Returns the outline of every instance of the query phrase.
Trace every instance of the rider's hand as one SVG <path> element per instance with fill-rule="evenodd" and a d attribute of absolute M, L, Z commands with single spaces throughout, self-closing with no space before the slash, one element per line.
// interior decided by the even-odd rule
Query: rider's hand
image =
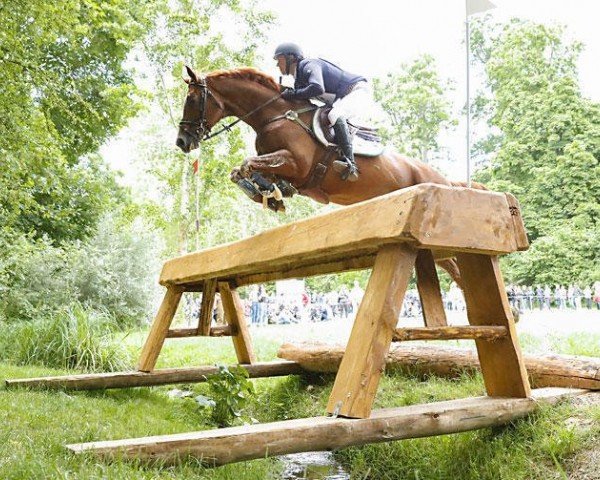
<path fill-rule="evenodd" d="M 284 90 L 281 95 L 282 98 L 286 100 L 294 100 L 295 98 L 296 92 L 294 89 L 290 88 L 285 90 Z"/>

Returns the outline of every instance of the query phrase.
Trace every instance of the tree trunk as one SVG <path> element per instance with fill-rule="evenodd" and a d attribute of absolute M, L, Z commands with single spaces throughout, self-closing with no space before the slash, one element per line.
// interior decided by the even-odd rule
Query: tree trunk
<path fill-rule="evenodd" d="M 437 375 L 445 377 L 454 377 L 466 371 L 470 373 L 479 369 L 479 361 L 476 352 L 471 350 L 427 345 L 392 345 L 386 360 L 386 369 L 396 369 L 421 375 Z M 536 388 L 547 387 L 564 387 L 600 390 L 600 358 L 559 355 L 545 355 L 541 356 L 523 355 L 524 362 L 531 382 Z M 344 352 L 344 347 L 313 343 L 304 343 L 300 344 L 283 344 L 278 353 L 279 357 L 299 363 L 304 369 L 316 372 L 336 372 Z"/>

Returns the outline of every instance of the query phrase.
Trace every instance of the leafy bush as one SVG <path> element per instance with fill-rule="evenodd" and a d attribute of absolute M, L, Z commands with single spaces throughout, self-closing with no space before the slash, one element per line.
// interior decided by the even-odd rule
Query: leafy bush
<path fill-rule="evenodd" d="M 95 235 L 85 242 L 76 242 L 60 247 L 53 246 L 46 238 L 34 240 L 26 236 L 5 232 L 0 234 L 0 321 L 9 322 L 40 319 L 49 316 L 75 301 L 96 309 L 109 311 L 122 324 L 138 324 L 150 311 L 155 291 L 151 286 L 156 284 L 154 278 L 160 265 L 158 251 L 162 247 L 156 236 L 140 223 L 127 224 L 108 215 L 100 223 Z"/>
<path fill-rule="evenodd" d="M 118 319 L 121 325 L 138 325 L 150 313 L 153 300 L 158 289 L 156 278 L 161 264 L 159 254 L 161 243 L 156 235 L 140 222 L 135 222 L 131 225 L 121 225 L 111 217 L 105 217 L 100 223 L 97 233 L 79 249 L 72 251 L 69 260 L 69 274 L 76 289 L 79 301 L 95 308 L 107 310 Z"/>
<path fill-rule="evenodd" d="M 71 282 L 71 278 L 66 274 L 68 262 L 68 253 L 65 249 L 54 246 L 46 239 L 33 240 L 29 237 L 4 231 L 0 236 L 0 319 L 5 321 L 26 320 L 45 317 L 76 298 L 76 291 Z"/>
<path fill-rule="evenodd" d="M 243 418 L 243 410 L 254 393 L 254 388 L 247 371 L 241 366 L 230 368 L 220 365 L 218 373 L 208 376 L 207 381 L 210 390 L 211 398 L 208 398 L 202 395 L 196 397 L 196 402 L 203 408 L 207 407 L 212 408 L 211 416 L 216 425 L 220 427 L 224 427 L 232 425 L 235 420 L 239 418 Z M 249 417 L 248 420 L 254 420 Z"/>
<path fill-rule="evenodd" d="M 16 364 L 39 364 L 55 368 L 91 371 L 109 371 L 122 370 L 131 366 L 125 348 L 118 343 L 111 342 L 112 334 L 116 326 L 115 319 L 107 313 L 87 308 L 80 304 L 74 304 L 54 314 L 48 319 L 7 324 L 0 328 L 0 356 Z"/>

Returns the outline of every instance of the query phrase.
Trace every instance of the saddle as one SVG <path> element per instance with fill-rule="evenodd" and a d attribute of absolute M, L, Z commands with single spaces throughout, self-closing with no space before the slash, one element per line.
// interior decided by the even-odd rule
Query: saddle
<path fill-rule="evenodd" d="M 371 157 L 379 156 L 383 153 L 384 147 L 376 130 L 368 127 L 354 125 L 348 122 L 352 136 L 353 150 L 356 155 Z M 335 145 L 335 137 L 333 129 L 329 122 L 328 115 L 332 107 L 320 107 L 314 114 L 312 128 L 317 139 L 325 146 Z"/>

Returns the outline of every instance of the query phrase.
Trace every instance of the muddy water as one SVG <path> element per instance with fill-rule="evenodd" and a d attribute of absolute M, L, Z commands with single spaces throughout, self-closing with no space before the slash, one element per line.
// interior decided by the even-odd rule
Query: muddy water
<path fill-rule="evenodd" d="M 298 480 L 302 479 L 311 480 L 347 480 L 351 477 L 335 459 L 331 452 L 305 452 L 307 453 L 292 454 L 279 457 L 279 460 L 285 464 L 285 469 L 281 478 L 284 480 Z"/>

